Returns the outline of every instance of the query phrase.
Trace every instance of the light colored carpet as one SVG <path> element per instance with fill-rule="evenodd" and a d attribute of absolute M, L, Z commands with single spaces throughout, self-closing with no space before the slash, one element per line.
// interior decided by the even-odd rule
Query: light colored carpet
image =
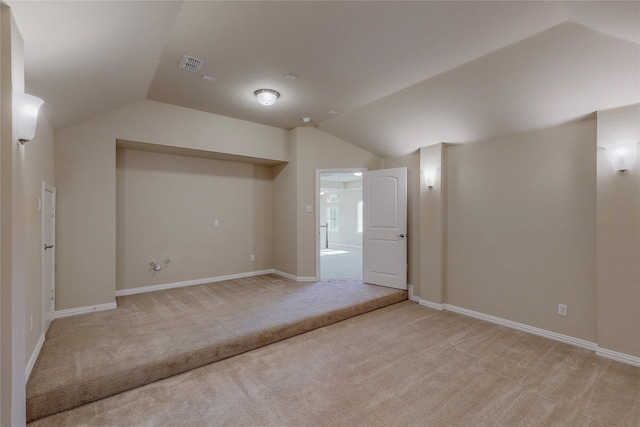
<path fill-rule="evenodd" d="M 603 426 L 636 427 L 640 424 L 640 369 L 598 357 L 589 351 L 452 313 L 435 311 L 408 301 L 393 305 L 291 338 L 217 363 L 37 421 L 31 427 L 58 426 L 432 426 Z"/>
<path fill-rule="evenodd" d="M 321 277 L 323 280 L 336 279 L 356 279 L 361 280 L 363 264 L 361 248 L 336 247 L 326 249 L 322 249 L 320 253 Z"/>
<path fill-rule="evenodd" d="M 407 292 L 365 284 L 359 281 L 335 281 L 312 283 L 293 282 L 274 274 L 117 298 L 118 309 L 54 320 L 27 385 L 27 417 L 29 421 L 82 405 L 247 351 L 406 299 Z"/>

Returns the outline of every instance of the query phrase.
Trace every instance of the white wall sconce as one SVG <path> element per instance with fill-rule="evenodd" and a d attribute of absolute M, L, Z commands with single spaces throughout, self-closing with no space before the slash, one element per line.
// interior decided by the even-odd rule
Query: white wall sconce
<path fill-rule="evenodd" d="M 279 92 L 269 89 L 260 89 L 253 92 L 257 99 L 260 104 L 267 106 L 274 104 L 280 96 Z"/>
<path fill-rule="evenodd" d="M 632 167 L 635 159 L 636 143 L 629 143 L 625 144 L 621 144 L 607 147 L 613 167 L 616 171 L 621 174 L 627 173 Z"/>
<path fill-rule="evenodd" d="M 425 178 L 425 182 L 428 188 L 433 188 L 435 184 L 436 176 L 436 170 L 422 170 L 423 174 Z"/>
<path fill-rule="evenodd" d="M 15 124 L 16 128 L 15 130 L 17 139 L 22 145 L 31 140 L 35 136 L 38 112 L 41 106 L 44 102 L 43 100 L 34 96 L 22 93 L 14 93 L 14 112 L 16 116 Z"/>

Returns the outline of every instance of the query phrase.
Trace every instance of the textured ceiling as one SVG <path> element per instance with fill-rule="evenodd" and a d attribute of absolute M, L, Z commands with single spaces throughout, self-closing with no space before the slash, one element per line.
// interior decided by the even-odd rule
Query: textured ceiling
<path fill-rule="evenodd" d="M 25 40 L 26 91 L 45 99 L 45 114 L 56 130 L 145 98 L 287 129 L 305 125 L 299 119 L 308 115 L 320 129 L 382 156 L 399 156 L 431 143 L 474 141 L 501 134 L 531 130 L 578 119 L 597 110 L 640 102 L 640 2 L 367 2 L 363 1 L 293 2 L 222 2 L 218 1 L 158 2 L 46 2 L 8 1 Z M 279 90 L 283 96 L 269 108 L 257 104 L 252 91 L 263 87 Z M 198 74 L 177 68 L 184 53 L 206 61 Z M 283 77 L 288 72 L 298 76 L 294 82 Z M 202 75 L 213 76 L 215 81 L 202 80 Z"/>

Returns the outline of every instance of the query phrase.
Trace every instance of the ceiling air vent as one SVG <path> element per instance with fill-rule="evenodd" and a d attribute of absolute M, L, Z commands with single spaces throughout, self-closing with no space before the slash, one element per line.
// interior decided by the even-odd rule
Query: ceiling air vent
<path fill-rule="evenodd" d="M 202 60 L 188 55 L 184 55 L 179 65 L 179 67 L 193 72 L 197 72 L 205 62 Z"/>

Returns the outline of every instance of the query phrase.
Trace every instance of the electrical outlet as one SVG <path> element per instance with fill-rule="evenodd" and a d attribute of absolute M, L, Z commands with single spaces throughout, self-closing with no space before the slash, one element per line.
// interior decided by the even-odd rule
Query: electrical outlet
<path fill-rule="evenodd" d="M 568 314 L 568 306 L 565 304 L 558 304 L 558 315 L 563 316 L 567 316 Z"/>
<path fill-rule="evenodd" d="M 219 221 L 220 220 L 216 219 L 214 221 L 214 227 L 218 227 L 219 225 Z"/>
<path fill-rule="evenodd" d="M 253 261 L 251 262 L 255 261 L 255 255 L 251 255 L 250 257 L 250 261 Z"/>

